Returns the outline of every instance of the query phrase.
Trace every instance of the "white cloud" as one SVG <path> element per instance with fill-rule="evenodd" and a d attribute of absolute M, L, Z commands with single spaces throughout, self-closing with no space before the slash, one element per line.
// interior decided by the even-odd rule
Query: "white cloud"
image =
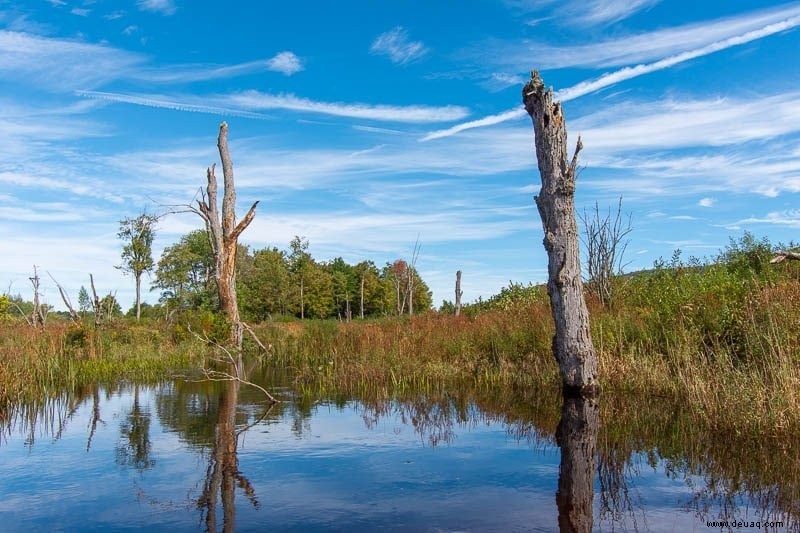
<path fill-rule="evenodd" d="M 640 11 L 659 3 L 662 0 L 581 0 L 569 4 L 564 15 L 560 20 L 564 20 L 569 24 L 573 24 L 581 26 L 592 26 L 617 22 L 625 19 Z"/>
<path fill-rule="evenodd" d="M 429 51 L 421 41 L 411 41 L 406 30 L 400 26 L 398 26 L 389 31 L 379 35 L 372 44 L 370 50 L 374 54 L 387 56 L 393 63 L 403 65 L 416 60 L 424 56 Z"/>
<path fill-rule="evenodd" d="M 140 10 L 158 13 L 169 16 L 176 12 L 176 7 L 174 4 L 173 0 L 138 0 L 137 5 Z"/>
<path fill-rule="evenodd" d="M 800 132 L 800 91 L 783 94 L 759 97 L 753 96 L 745 100 L 725 99 L 667 101 L 617 105 L 600 112 L 580 118 L 573 123 L 572 129 L 581 132 L 588 153 L 604 154 L 645 149 L 662 149 L 701 146 L 726 146 L 784 136 L 791 133 Z"/>
<path fill-rule="evenodd" d="M 280 72 L 287 76 L 290 76 L 305 69 L 300 58 L 290 51 L 285 51 L 279 53 L 269 60 L 267 62 L 267 69 L 273 71 Z"/>
<path fill-rule="evenodd" d="M 521 86 L 527 81 L 523 76 L 515 74 L 504 73 L 500 73 L 491 73 L 488 78 L 484 79 L 481 83 L 482 86 L 493 92 L 499 91 L 512 86 Z"/>
<path fill-rule="evenodd" d="M 553 99 L 565 102 L 596 91 L 609 86 L 650 73 L 665 69 L 690 60 L 753 41 L 800 26 L 800 14 L 746 33 L 708 44 L 703 47 L 661 59 L 652 63 L 623 68 L 594 79 L 584 81 L 555 93 Z M 422 142 L 456 134 L 469 129 L 493 125 L 506 121 L 515 119 L 525 115 L 525 110 L 516 108 L 499 114 L 489 116 L 445 129 L 432 132 L 423 137 Z"/>
<path fill-rule="evenodd" d="M 70 13 L 77 16 L 86 17 L 91 13 L 91 9 L 79 8 L 75 8 L 71 9 Z"/>
<path fill-rule="evenodd" d="M 435 107 L 431 106 L 402 106 L 357 104 L 315 101 L 290 94 L 273 95 L 256 91 L 250 91 L 228 95 L 193 97 L 108 93 L 97 91 L 76 91 L 77 95 L 89 98 L 183 111 L 199 112 L 226 115 L 235 115 L 251 118 L 263 119 L 269 117 L 256 112 L 263 110 L 284 110 L 352 118 L 409 123 L 423 123 L 458 120 L 469 114 L 468 110 L 462 107 L 454 106 Z"/>
<path fill-rule="evenodd" d="M 125 11 L 119 10 L 108 14 L 104 15 L 103 19 L 110 20 L 116 20 L 121 18 L 125 15 Z"/>
<path fill-rule="evenodd" d="M 709 197 L 705 197 L 698 201 L 698 206 L 707 208 L 712 207 L 716 204 L 717 200 L 714 198 Z"/>
<path fill-rule="evenodd" d="M 429 133 L 419 140 L 423 142 L 440 138 L 451 136 L 466 130 L 499 124 L 511 120 L 523 117 L 526 113 L 524 109 L 516 108 L 498 114 L 489 116 L 457 125 L 446 129 L 434 131 Z"/>
<path fill-rule="evenodd" d="M 441 107 L 427 106 L 400 106 L 316 101 L 289 94 L 274 95 L 252 90 L 222 97 L 221 101 L 232 106 L 255 110 L 280 109 L 354 118 L 413 123 L 436 122 L 458 120 L 468 115 L 468 110 L 459 106 L 445 106 Z"/>
<path fill-rule="evenodd" d="M 769 212 L 765 217 L 752 217 L 740 220 L 726 225 L 730 229 L 746 225 L 762 224 L 782 226 L 792 228 L 800 228 L 800 210 L 793 210 L 779 211 Z"/>
<path fill-rule="evenodd" d="M 515 70 L 521 65 L 530 65 L 533 60 L 537 69 L 543 70 L 573 67 L 604 68 L 650 62 L 706 47 L 712 44 L 745 34 L 800 16 L 800 5 L 794 3 L 758 11 L 754 11 L 709 22 L 701 22 L 603 41 L 596 41 L 586 44 L 558 47 L 530 41 L 515 42 L 495 41 L 480 43 L 467 53 L 476 58 L 479 64 L 485 64 L 495 69 L 499 66 Z"/>
<path fill-rule="evenodd" d="M 34 82 L 39 88 L 52 89 L 66 89 L 94 87 L 115 79 L 123 78 L 131 69 L 135 69 L 144 61 L 141 56 L 111 47 L 64 39 L 47 38 L 26 33 L 0 30 L 0 72 L 8 79 L 19 79 L 29 83 Z"/>
<path fill-rule="evenodd" d="M 137 32 L 138 30 L 138 26 L 134 25 L 130 25 L 128 26 L 122 30 L 122 34 L 127 35 L 131 35 Z"/>
<path fill-rule="evenodd" d="M 87 98 L 91 98 L 106 101 L 132 104 L 149 107 L 168 109 L 179 111 L 198 112 L 226 116 L 240 116 L 245 118 L 262 119 L 268 119 L 268 116 L 243 110 L 183 102 L 166 96 L 158 95 L 121 94 L 96 91 L 76 91 L 76 95 Z"/>

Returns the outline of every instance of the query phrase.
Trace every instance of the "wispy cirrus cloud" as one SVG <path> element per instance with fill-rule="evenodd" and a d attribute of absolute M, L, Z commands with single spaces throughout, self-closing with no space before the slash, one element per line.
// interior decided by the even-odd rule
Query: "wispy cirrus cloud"
<path fill-rule="evenodd" d="M 88 90 L 121 80 L 129 80 L 163 84 L 178 84 L 236 77 L 264 71 L 280 72 L 288 76 L 303 70 L 302 61 L 293 52 L 285 51 L 270 58 L 228 65 L 189 64 L 185 65 L 149 66 L 150 59 L 141 54 L 125 51 L 111 46 L 68 39 L 47 37 L 19 31 L 0 30 L 0 72 L 8 79 L 27 82 L 34 81 L 39 88 L 58 91 L 65 90 Z M 123 34 L 132 34 L 139 30 L 136 25 L 129 25 L 123 30 Z"/>
<path fill-rule="evenodd" d="M 793 210 L 776 211 L 768 212 L 764 217 L 751 217 L 740 220 L 724 225 L 734 230 L 746 225 L 775 225 L 793 228 L 800 228 L 800 210 L 792 209 Z"/>
<path fill-rule="evenodd" d="M 65 39 L 49 38 L 22 32 L 0 30 L 0 71 L 6 79 L 17 79 L 36 83 L 38 87 L 57 90 L 95 87 L 116 79 L 124 77 L 131 71 L 138 69 L 145 61 L 141 55 L 124 51 L 113 47 Z"/>
<path fill-rule="evenodd" d="M 398 26 L 389 31 L 381 34 L 373 41 L 370 49 L 371 53 L 378 55 L 386 55 L 393 63 L 403 65 L 419 59 L 425 55 L 428 51 L 427 47 L 420 41 L 412 41 L 409 37 L 407 30 L 400 26 Z"/>
<path fill-rule="evenodd" d="M 258 111 L 281 110 L 341 117 L 405 123 L 428 123 L 458 120 L 470 114 L 467 109 L 459 106 L 401 106 L 317 101 L 290 94 L 274 95 L 257 91 L 248 91 L 226 95 L 207 96 L 203 97 L 127 94 L 93 91 L 76 91 L 79 96 L 117 102 L 183 111 L 202 112 L 217 114 L 232 114 L 252 118 L 266 118 Z"/>
<path fill-rule="evenodd" d="M 273 71 L 282 73 L 288 77 L 305 69 L 299 57 L 290 51 L 284 51 L 277 54 L 267 61 L 267 69 Z"/>
<path fill-rule="evenodd" d="M 746 99 L 723 98 L 620 104 L 573 121 L 573 129 L 580 131 L 587 146 L 591 146 L 591 150 L 599 153 L 636 151 L 646 149 L 666 149 L 705 146 L 727 146 L 758 140 L 764 140 L 800 132 L 800 91 Z"/>
<path fill-rule="evenodd" d="M 210 114 L 226 116 L 239 116 L 244 118 L 261 119 L 269 119 L 269 116 L 245 110 L 183 101 L 180 98 L 149 94 L 142 95 L 138 94 L 125 94 L 96 91 L 75 91 L 76 96 L 110 102 L 125 103 L 149 107 Z M 191 100 L 200 101 L 199 97 Z"/>
<path fill-rule="evenodd" d="M 528 24 L 533 25 L 545 20 L 555 20 L 559 25 L 586 27 L 611 24 L 628 18 L 638 12 L 657 4 L 662 0 L 569 0 L 558 2 L 551 0 L 505 0 L 506 5 L 527 15 L 534 13 L 544 15 L 534 19 Z"/>
<path fill-rule="evenodd" d="M 177 10 L 177 9 L 173 0 L 138 0 L 137 5 L 140 10 L 144 11 L 157 13 L 168 16 L 173 15 Z"/>
<path fill-rule="evenodd" d="M 501 68 L 516 71 L 522 65 L 530 65 L 534 60 L 536 68 L 543 70 L 573 67 L 590 68 L 605 68 L 657 61 L 663 58 L 694 50 L 800 16 L 800 4 L 792 3 L 780 6 L 713 20 L 689 24 L 606 40 L 567 46 L 552 46 L 542 42 L 497 40 L 481 42 L 463 54 L 494 70 Z"/>
<path fill-rule="evenodd" d="M 662 0 L 583 0 L 569 3 L 563 18 L 567 24 L 572 24 L 580 26 L 594 26 L 614 23 L 628 18 L 634 14 L 658 4 Z"/>
<path fill-rule="evenodd" d="M 704 56 L 736 46 L 751 42 L 800 26 L 800 6 L 797 7 L 795 15 L 739 35 L 732 36 L 720 41 L 713 42 L 697 49 L 660 59 L 655 62 L 628 67 L 585 81 L 559 91 L 554 94 L 554 99 L 565 102 L 630 79 L 661 70 Z M 469 129 L 494 125 L 521 117 L 526 114 L 522 108 L 515 108 L 496 115 L 492 115 L 445 129 L 431 132 L 419 140 L 427 141 L 453 135 Z"/>

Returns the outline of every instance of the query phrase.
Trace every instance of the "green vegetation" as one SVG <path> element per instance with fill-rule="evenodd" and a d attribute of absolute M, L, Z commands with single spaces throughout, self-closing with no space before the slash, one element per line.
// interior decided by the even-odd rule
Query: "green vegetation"
<path fill-rule="evenodd" d="M 786 433 L 800 429 L 800 267 L 797 263 L 768 264 L 774 248 L 765 240 L 757 240 L 748 234 L 732 243 L 715 259 L 704 262 L 694 259 L 682 262 L 678 251 L 669 262 L 659 261 L 652 270 L 614 279 L 616 295 L 613 306 L 607 308 L 590 295 L 592 331 L 599 358 L 601 380 L 606 394 L 626 393 L 672 398 L 693 411 L 706 427 L 736 433 Z M 439 388 L 443 384 L 470 381 L 479 387 L 512 386 L 522 389 L 558 387 L 557 367 L 551 353 L 552 329 L 548 299 L 544 287 L 512 285 L 493 298 L 468 306 L 460 317 L 432 313 L 416 317 L 348 324 L 328 322 L 262 325 L 260 333 L 274 348 L 276 364 L 293 367 L 302 385 L 357 391 L 368 385 L 386 390 Z"/>
<path fill-rule="evenodd" d="M 272 248 L 241 255 L 240 288 L 243 312 L 269 350 L 266 361 L 275 368 L 288 369 L 300 389 L 361 394 L 368 390 L 385 396 L 405 391 L 439 391 L 466 386 L 487 392 L 497 388 L 558 392 L 558 370 L 551 352 L 552 324 L 547 294 L 542 286 L 511 284 L 494 297 L 467 305 L 459 318 L 441 311 L 395 316 L 398 306 L 395 264 L 379 270 L 370 262 L 352 266 L 339 259 L 321 264 L 308 257 L 305 267 L 292 267 L 291 255 Z M 690 411 L 707 428 L 739 435 L 787 434 L 800 430 L 800 270 L 800 262 L 768 263 L 777 248 L 746 233 L 711 260 L 682 259 L 679 251 L 650 270 L 613 278 L 615 298 L 604 306 L 590 291 L 589 306 L 604 395 L 632 394 L 650 398 L 669 398 Z M 206 347 L 192 332 L 211 338 L 224 338 L 226 323 L 213 311 L 214 303 L 200 254 L 192 255 L 190 246 L 202 247 L 204 233 L 196 231 L 165 252 L 159 265 L 161 287 L 167 287 L 168 273 L 182 273 L 165 293 L 163 306 L 142 306 L 143 325 L 132 326 L 122 317 L 96 331 L 51 320 L 45 330 L 36 332 L 6 318 L 1 324 L 0 402 L 76 384 L 117 377 L 145 378 L 201 363 L 192 355 L 206 353 Z M 299 269 L 305 269 L 303 286 L 306 316 L 341 318 L 299 321 Z M 347 309 L 355 312 L 363 278 L 366 320 L 345 321 Z M 167 268 L 167 258 L 186 253 L 179 268 Z M 328 290 L 327 300 L 314 291 L 317 283 Z M 8 316 L 11 299 L 5 297 L 0 308 Z"/>

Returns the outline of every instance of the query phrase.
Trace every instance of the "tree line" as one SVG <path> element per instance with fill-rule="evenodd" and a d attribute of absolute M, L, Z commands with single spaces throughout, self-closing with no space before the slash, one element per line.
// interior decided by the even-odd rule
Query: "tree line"
<path fill-rule="evenodd" d="M 284 251 L 276 247 L 251 250 L 248 246 L 239 245 L 236 260 L 237 295 L 241 314 L 245 321 L 259 322 L 280 317 L 349 319 L 420 313 L 432 307 L 432 292 L 413 266 L 401 258 L 380 268 L 372 261 L 363 261 L 353 265 L 339 257 L 329 261 L 316 260 L 308 251 L 309 241 L 297 235 Z M 159 308 L 168 313 L 180 310 L 216 310 L 219 305 L 214 276 L 214 259 L 206 230 L 195 230 L 181 237 L 177 243 L 166 248 L 154 268 L 152 290 L 160 290 Z M 145 304 L 143 309 L 147 315 L 154 310 Z"/>

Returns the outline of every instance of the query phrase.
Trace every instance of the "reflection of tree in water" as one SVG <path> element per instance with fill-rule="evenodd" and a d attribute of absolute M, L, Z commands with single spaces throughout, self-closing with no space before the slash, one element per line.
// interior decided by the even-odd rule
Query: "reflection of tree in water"
<path fill-rule="evenodd" d="M 559 529 L 563 532 L 588 532 L 592 530 L 593 518 L 593 489 L 595 469 L 595 456 L 599 424 L 599 406 L 596 398 L 573 397 L 564 396 L 562 414 L 556 434 L 556 440 L 561 450 L 558 487 L 556 495 Z"/>
<path fill-rule="evenodd" d="M 151 415 L 149 409 L 142 409 L 139 399 L 139 386 L 134 384 L 134 395 L 132 408 L 120 424 L 120 440 L 115 450 L 117 464 L 125 466 L 131 466 L 141 471 L 151 468 L 155 463 L 150 457 L 151 449 L 150 433 Z"/>

